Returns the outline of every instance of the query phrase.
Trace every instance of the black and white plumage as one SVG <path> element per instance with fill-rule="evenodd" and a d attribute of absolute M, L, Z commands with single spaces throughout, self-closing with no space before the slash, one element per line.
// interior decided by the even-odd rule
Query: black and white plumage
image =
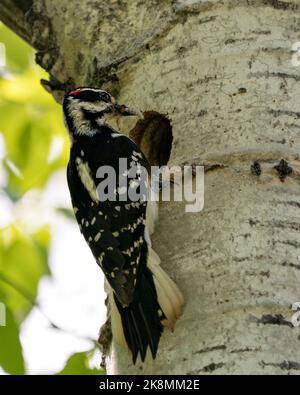
<path fill-rule="evenodd" d="M 183 303 L 182 295 L 176 285 L 161 268 L 158 256 L 151 248 L 150 236 L 153 231 L 156 208 L 154 202 L 139 200 L 135 203 L 129 199 L 120 202 L 118 198 L 122 192 L 117 183 L 115 190 L 117 201 L 102 200 L 97 191 L 97 186 L 101 180 L 97 179 L 97 170 L 103 166 L 110 166 L 115 169 L 118 181 L 119 171 L 119 158 L 127 158 L 128 170 L 131 163 L 149 170 L 149 165 L 144 155 L 133 141 L 110 127 L 108 123 L 109 118 L 115 115 L 135 115 L 128 107 L 118 105 L 108 93 L 95 88 L 79 88 L 65 95 L 63 105 L 64 120 L 70 136 L 71 144 L 70 158 L 67 171 L 68 184 L 75 215 L 81 231 L 93 254 L 96 261 L 103 271 L 107 279 L 113 337 L 115 341 L 131 350 L 134 364 L 139 353 L 143 362 L 148 346 L 155 359 L 163 326 L 173 329 L 175 321 L 181 315 Z M 128 179 L 127 187 L 130 188 L 132 180 Z M 137 182 L 141 178 L 137 174 Z"/>

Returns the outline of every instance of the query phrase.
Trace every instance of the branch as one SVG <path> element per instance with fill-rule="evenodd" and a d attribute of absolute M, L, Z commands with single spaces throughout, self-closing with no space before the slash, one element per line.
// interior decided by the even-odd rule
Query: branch
<path fill-rule="evenodd" d="M 32 44 L 29 32 L 28 31 L 28 27 L 25 19 L 25 15 L 31 8 L 33 4 L 33 0 L 1 0 L 0 5 L 0 17 L 1 21 L 5 24 L 17 34 L 30 44 Z"/>
<path fill-rule="evenodd" d="M 51 18 L 47 14 L 47 9 L 44 0 L 1 0 L 0 5 L 0 20 L 23 39 L 30 45 L 37 50 L 35 57 L 36 62 L 49 73 L 50 81 L 41 80 L 41 82 L 45 89 L 50 93 L 57 90 L 63 92 L 74 88 L 74 82 L 61 83 L 54 75 L 52 69 L 56 61 L 59 57 L 59 52 L 54 31 L 53 30 Z M 59 103 L 62 95 L 61 94 L 59 98 L 55 97 Z"/>
<path fill-rule="evenodd" d="M 0 20 L 5 24 L 13 31 L 26 41 L 30 45 L 38 51 L 36 62 L 46 69 L 48 72 L 49 65 L 45 64 L 41 64 L 41 55 L 46 53 L 51 54 L 55 46 L 54 39 L 55 39 L 52 28 L 51 22 L 47 14 L 47 10 L 45 5 L 44 0 L 1 0 L 0 5 Z"/>

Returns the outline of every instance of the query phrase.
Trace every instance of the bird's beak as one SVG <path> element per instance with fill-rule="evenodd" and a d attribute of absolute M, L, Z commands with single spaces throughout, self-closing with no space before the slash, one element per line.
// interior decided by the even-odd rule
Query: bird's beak
<path fill-rule="evenodd" d="M 144 117 L 141 111 L 138 111 L 140 110 L 130 108 L 124 105 L 120 105 L 116 103 L 114 103 L 114 108 L 116 112 L 117 113 L 123 116 L 137 116 L 142 119 L 144 119 Z"/>

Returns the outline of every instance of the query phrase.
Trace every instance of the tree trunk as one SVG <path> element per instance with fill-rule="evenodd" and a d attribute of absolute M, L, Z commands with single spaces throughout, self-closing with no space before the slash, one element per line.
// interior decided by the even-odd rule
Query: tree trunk
<path fill-rule="evenodd" d="M 68 1 L 35 0 L 17 1 L 1 0 L 0 11 L 1 20 L 37 48 L 37 60 L 50 74 L 50 82 L 43 82 L 59 101 L 64 89 L 85 85 L 101 86 L 115 95 L 121 101 L 144 110 L 167 114 L 172 126 L 173 142 L 169 165 L 208 164 L 205 176 L 205 205 L 201 213 L 186 213 L 182 202 L 164 203 L 160 205 L 160 218 L 153 241 L 154 248 L 161 257 L 163 267 L 174 279 L 184 294 L 186 302 L 185 310 L 173 333 L 164 333 L 156 360 L 132 366 L 130 356 L 115 345 L 108 373 L 131 374 L 294 374 L 300 371 L 300 329 L 291 324 L 291 304 L 300 299 L 300 186 L 299 138 L 300 126 L 299 97 L 300 67 L 293 67 L 291 47 L 299 39 L 300 21 L 298 1 L 256 0 L 190 0 Z M 130 125 L 120 124 L 121 129 L 129 129 Z"/>

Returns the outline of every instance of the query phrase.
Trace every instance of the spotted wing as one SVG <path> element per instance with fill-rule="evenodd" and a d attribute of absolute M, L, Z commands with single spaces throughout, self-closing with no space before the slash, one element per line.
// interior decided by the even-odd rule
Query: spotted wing
<path fill-rule="evenodd" d="M 128 305 L 132 300 L 136 282 L 138 278 L 141 265 L 145 265 L 147 258 L 147 245 L 144 239 L 147 202 L 139 200 L 134 202 L 129 199 L 122 201 L 118 201 L 121 193 L 119 182 L 116 186 L 116 201 L 101 201 L 101 197 L 96 193 L 97 180 L 96 176 L 97 170 L 96 161 L 99 166 L 110 163 L 112 167 L 116 169 L 117 176 L 119 176 L 118 166 L 114 161 L 116 157 L 128 158 L 128 171 L 133 162 L 147 166 L 146 160 L 135 144 L 124 136 L 125 141 L 121 144 L 122 152 L 116 153 L 116 148 L 111 143 L 112 149 L 111 157 L 106 151 L 106 158 L 98 154 L 100 159 L 96 160 L 95 146 L 91 152 L 90 146 L 83 150 L 81 146 L 79 150 L 74 144 L 72 151 L 67 173 L 70 192 L 75 215 L 81 231 L 91 250 L 97 262 L 102 269 L 108 281 L 122 305 Z M 131 189 L 132 179 L 128 179 L 127 188 Z M 88 165 L 93 162 L 93 166 Z M 117 148 L 120 148 L 120 143 Z"/>

